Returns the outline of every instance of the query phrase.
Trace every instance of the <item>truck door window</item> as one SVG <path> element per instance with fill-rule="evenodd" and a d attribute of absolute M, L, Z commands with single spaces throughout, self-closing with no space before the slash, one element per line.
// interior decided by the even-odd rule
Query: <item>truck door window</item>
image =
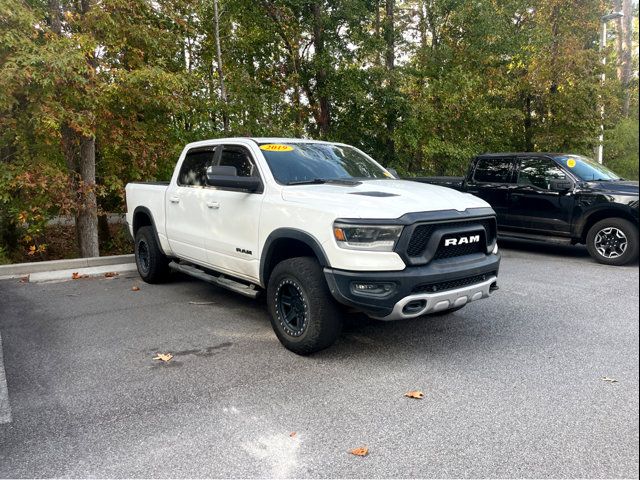
<path fill-rule="evenodd" d="M 566 175 L 562 169 L 550 159 L 544 158 L 525 158 L 520 160 L 520 165 L 517 185 L 526 186 L 533 186 L 545 190 L 549 190 L 551 180 L 558 179 L 565 179 Z"/>
<path fill-rule="evenodd" d="M 510 183 L 511 181 L 512 164 L 510 159 L 506 158 L 481 158 L 477 161 L 474 176 L 475 182 L 492 183 Z"/>
<path fill-rule="evenodd" d="M 187 152 L 179 173 L 177 181 L 179 186 L 200 186 L 204 187 L 206 184 L 206 168 L 212 164 L 215 152 L 215 148 L 207 148 L 205 149 L 194 149 Z"/>
<path fill-rule="evenodd" d="M 231 166 L 236 168 L 237 176 L 246 177 L 257 176 L 253 162 L 249 153 L 246 149 L 238 146 L 225 146 L 222 151 L 219 166 Z"/>

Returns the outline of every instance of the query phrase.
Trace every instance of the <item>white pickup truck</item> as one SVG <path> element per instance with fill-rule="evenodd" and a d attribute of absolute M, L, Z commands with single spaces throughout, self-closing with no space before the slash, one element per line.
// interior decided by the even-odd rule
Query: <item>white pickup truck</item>
<path fill-rule="evenodd" d="M 396 179 L 393 174 L 361 151 L 345 144 L 296 139 L 272 138 L 229 138 L 190 143 L 183 149 L 170 183 L 131 183 L 126 186 L 127 222 L 135 243 L 136 264 L 141 278 L 150 283 L 165 281 L 171 270 L 178 270 L 253 298 L 265 289 L 274 332 L 285 347 L 299 354 L 309 354 L 332 345 L 341 331 L 343 306 L 386 321 L 454 311 L 473 301 L 487 297 L 496 289 L 499 264 L 495 213 L 484 200 L 451 189 Z"/>

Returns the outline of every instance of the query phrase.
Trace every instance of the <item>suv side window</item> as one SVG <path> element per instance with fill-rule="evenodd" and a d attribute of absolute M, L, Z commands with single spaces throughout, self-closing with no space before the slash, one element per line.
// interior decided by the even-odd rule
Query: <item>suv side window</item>
<path fill-rule="evenodd" d="M 512 179 L 512 160 L 509 158 L 481 158 L 477 160 L 473 179 L 477 182 L 488 183 L 511 183 Z"/>
<path fill-rule="evenodd" d="M 524 158 L 520 160 L 518 179 L 518 185 L 536 187 L 545 190 L 549 190 L 551 180 L 560 179 L 564 179 L 568 176 L 556 163 L 549 159 L 545 158 Z"/>
<path fill-rule="evenodd" d="M 215 147 L 206 147 L 193 149 L 188 151 L 185 157 L 180 170 L 177 181 L 178 185 L 183 186 L 198 186 L 202 187 L 206 186 L 206 168 L 211 165 L 213 161 L 215 152 Z"/>
<path fill-rule="evenodd" d="M 222 150 L 219 162 L 219 166 L 231 166 L 236 168 L 237 176 L 244 177 L 259 176 L 250 154 L 248 150 L 240 146 L 224 146 Z"/>

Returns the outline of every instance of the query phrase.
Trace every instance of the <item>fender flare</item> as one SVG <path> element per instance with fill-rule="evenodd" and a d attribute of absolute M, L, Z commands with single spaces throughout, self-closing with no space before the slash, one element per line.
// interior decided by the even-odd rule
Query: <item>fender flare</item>
<path fill-rule="evenodd" d="M 134 209 L 132 220 L 133 221 L 132 228 L 134 240 L 135 242 L 135 235 L 136 231 L 135 226 L 135 221 L 136 215 L 140 214 L 144 214 L 149 218 L 153 232 L 155 240 L 161 252 L 166 255 L 162 247 L 158 234 L 154 218 L 150 210 L 146 207 L 142 206 L 139 206 Z"/>
<path fill-rule="evenodd" d="M 260 266 L 259 268 L 261 284 L 266 287 L 266 269 L 275 252 L 274 248 L 274 244 L 277 240 L 284 239 L 290 239 L 300 241 L 309 247 L 314 253 L 318 261 L 322 267 L 330 266 L 327 256 L 319 241 L 307 232 L 293 228 L 278 228 L 269 235 L 264 243 L 260 257 Z"/>

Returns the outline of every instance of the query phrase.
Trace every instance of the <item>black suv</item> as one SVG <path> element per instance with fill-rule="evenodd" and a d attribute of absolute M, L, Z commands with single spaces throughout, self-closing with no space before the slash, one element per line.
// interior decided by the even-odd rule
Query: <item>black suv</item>
<path fill-rule="evenodd" d="M 485 199 L 497 213 L 499 233 L 501 237 L 508 237 L 570 244 L 585 243 L 593 258 L 602 263 L 612 265 L 623 265 L 637 260 L 639 248 L 638 239 L 638 182 L 626 181 L 605 167 L 580 155 L 551 153 L 500 153 L 481 155 L 473 159 L 466 177 L 437 177 L 417 178 L 413 180 L 445 186 L 464 191 Z"/>

